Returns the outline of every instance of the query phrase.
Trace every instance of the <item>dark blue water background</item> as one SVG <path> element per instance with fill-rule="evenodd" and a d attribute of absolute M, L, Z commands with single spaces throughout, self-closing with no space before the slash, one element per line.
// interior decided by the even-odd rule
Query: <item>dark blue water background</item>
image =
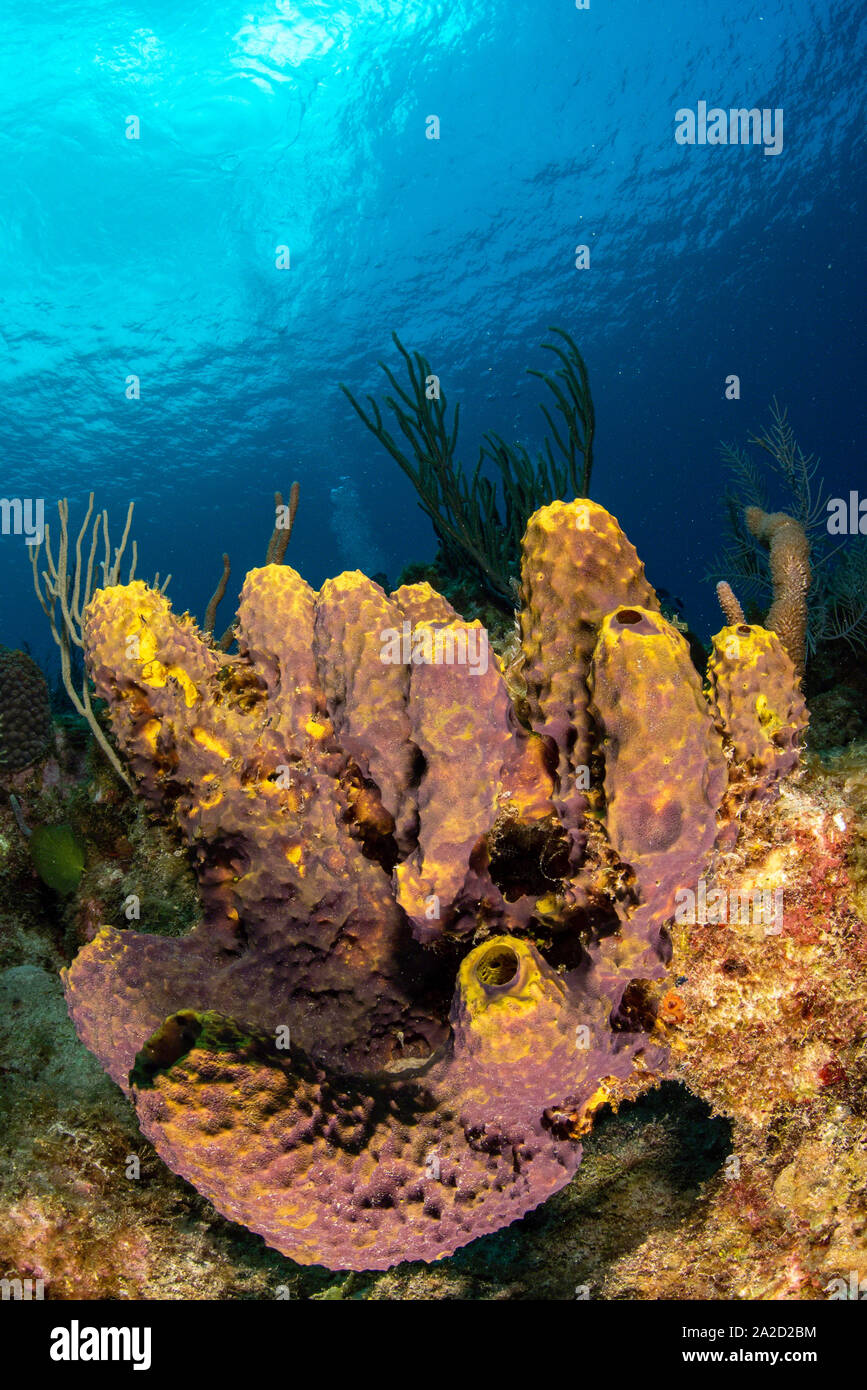
<path fill-rule="evenodd" d="M 690 621 L 703 633 L 720 625 L 705 571 L 722 539 L 720 439 L 741 440 L 765 423 L 772 395 L 787 405 L 802 446 L 820 454 L 831 491 L 866 490 L 865 427 L 864 6 L 775 0 L 726 6 L 701 0 L 592 0 L 588 11 L 567 0 L 321 0 L 250 7 L 221 0 L 135 4 L 62 0 L 5 18 L 0 47 L 0 373 L 0 489 L 5 496 L 68 497 L 77 518 L 92 488 L 118 529 L 132 497 L 143 575 L 171 571 L 174 604 L 201 615 L 228 549 L 234 599 L 246 568 L 263 562 L 274 489 L 301 480 L 301 508 L 288 559 L 314 584 L 346 567 L 389 572 L 434 554 L 434 537 L 407 480 L 356 419 L 337 384 L 381 392 L 378 356 L 397 363 L 390 332 L 429 355 L 449 398 L 463 402 L 462 458 L 471 465 L 486 428 L 532 444 L 541 436 L 540 387 L 524 370 L 546 362 L 538 347 L 550 323 L 572 331 L 589 364 L 598 425 L 593 495 L 617 514 L 658 584 L 685 598 Z M 681 147 L 673 140 L 677 107 L 709 105 L 784 108 L 784 152 L 775 158 L 754 147 Z M 0 538 L 0 642 L 52 651 L 20 537 Z M 726 374 L 741 376 L 741 401 L 724 400 Z M 577 243 L 592 247 L 591 269 L 573 268 Z M 141 400 L 125 400 L 125 377 L 141 377 Z M 441 140 L 425 139 L 427 115 L 440 116 Z M 277 245 L 290 246 L 291 269 L 275 269 Z M 125 139 L 127 116 L 140 117 L 141 139 Z"/>

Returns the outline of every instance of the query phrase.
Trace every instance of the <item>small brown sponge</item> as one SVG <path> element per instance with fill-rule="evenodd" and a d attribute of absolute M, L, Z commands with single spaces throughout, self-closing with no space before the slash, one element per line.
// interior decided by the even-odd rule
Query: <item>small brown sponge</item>
<path fill-rule="evenodd" d="M 0 647 L 0 772 L 15 772 L 27 767 L 43 755 L 51 739 L 52 721 L 48 687 L 44 675 L 34 660 L 24 652 Z"/>
<path fill-rule="evenodd" d="M 716 722 L 725 739 L 731 760 L 729 785 L 721 815 L 721 845 L 730 845 L 737 836 L 738 818 L 749 801 L 769 798 L 778 782 L 796 768 L 809 718 L 793 663 L 780 638 L 773 632 L 755 625 L 738 624 L 725 627 L 712 639 L 712 653 L 708 665 L 709 697 Z"/>
<path fill-rule="evenodd" d="M 752 535 L 769 545 L 770 553 L 770 566 L 774 598 L 765 620 L 765 627 L 778 634 L 798 673 L 803 674 L 806 654 L 807 596 L 811 581 L 808 539 L 802 526 L 791 516 L 782 512 L 768 513 L 757 507 L 748 507 L 744 513 L 747 526 Z"/>
<path fill-rule="evenodd" d="M 104 928 L 71 968 L 68 988 L 78 1031 L 122 1086 L 144 1038 L 179 1009 L 213 1010 L 271 1029 L 291 1021 L 293 1040 L 328 1064 L 363 1069 L 389 1061 L 400 1037 L 412 1056 L 446 1037 L 444 1004 L 453 987 L 438 958 L 417 946 L 452 930 L 508 930 L 527 922 L 533 899 L 507 904 L 487 872 L 486 835 L 501 814 L 517 824 L 549 814 L 551 779 L 533 736 L 517 725 L 497 662 L 449 660 L 479 650 L 479 626 L 447 621 L 451 610 L 424 584 L 389 596 L 358 571 L 342 575 L 316 592 L 289 566 L 274 564 L 247 574 L 238 615 L 239 657 L 224 656 L 205 641 L 191 619 L 174 615 L 165 597 L 138 581 L 97 592 L 87 612 L 87 656 L 97 690 L 110 704 L 114 731 L 150 803 L 172 815 L 193 847 L 204 908 L 203 922 L 190 936 L 176 940 Z"/>
<path fill-rule="evenodd" d="M 725 618 L 729 624 L 737 624 L 746 622 L 744 611 L 731 586 L 728 582 L 720 580 L 716 586 L 716 593 Z"/>

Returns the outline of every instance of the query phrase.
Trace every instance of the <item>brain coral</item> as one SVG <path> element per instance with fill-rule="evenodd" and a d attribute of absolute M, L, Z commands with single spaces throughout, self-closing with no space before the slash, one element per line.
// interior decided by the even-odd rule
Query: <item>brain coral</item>
<path fill-rule="evenodd" d="M 238 656 L 221 654 L 157 592 L 138 582 L 97 591 L 86 613 L 87 665 L 143 797 L 178 826 L 192 848 L 203 904 L 202 922 L 182 940 L 105 926 L 65 973 L 69 1009 L 81 1037 L 135 1102 L 142 1128 L 168 1164 L 230 1215 L 297 1260 L 340 1268 L 386 1268 L 402 1259 L 436 1259 L 519 1217 L 566 1183 L 581 1159 L 580 1141 L 595 1108 L 660 1070 L 665 1055 L 635 997 L 664 975 L 675 892 L 704 873 L 720 826 L 731 827 L 743 795 L 727 787 L 727 765 L 747 783 L 738 750 L 755 760 L 762 737 L 783 750 L 779 764 L 764 758 L 763 796 L 790 760 L 800 729 L 786 724 L 785 667 L 777 663 L 773 727 L 748 678 L 741 701 L 736 647 L 729 644 L 709 702 L 681 635 L 664 620 L 636 553 L 605 509 L 582 501 L 543 508 L 529 522 L 523 554 L 523 663 L 515 702 L 479 625 L 464 623 L 428 585 L 407 586 L 390 595 L 359 573 L 343 574 L 316 593 L 288 566 L 269 565 L 246 576 L 238 614 Z"/>
<path fill-rule="evenodd" d="M 51 737 L 52 722 L 48 688 L 45 678 L 37 664 L 24 652 L 0 647 L 0 771 L 14 772 L 29 766 L 44 753 Z"/>

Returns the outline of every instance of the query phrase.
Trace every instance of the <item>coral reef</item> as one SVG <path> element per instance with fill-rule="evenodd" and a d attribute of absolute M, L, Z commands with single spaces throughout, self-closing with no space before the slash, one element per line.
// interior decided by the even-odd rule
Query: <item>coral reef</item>
<path fill-rule="evenodd" d="M 35 661 L 26 652 L 0 647 L 0 774 L 19 771 L 33 763 L 44 754 L 50 743 L 52 730 L 49 692 L 45 678 Z"/>
<path fill-rule="evenodd" d="M 239 656 L 224 657 L 156 591 L 138 582 L 97 592 L 85 616 L 86 657 L 98 694 L 108 702 L 114 733 L 148 803 L 173 817 L 193 848 L 205 915 L 188 937 L 172 939 L 104 926 L 66 973 L 68 1005 L 80 1036 L 134 1101 L 143 1130 L 170 1164 L 229 1214 L 299 1261 L 362 1269 L 439 1257 L 529 1211 L 570 1179 L 593 1113 L 659 1077 L 665 1060 L 654 1015 L 678 890 L 704 873 L 717 832 L 716 811 L 730 824 L 746 794 L 726 784 L 726 738 L 778 749 L 754 795 L 762 804 L 793 761 L 802 724 L 795 674 L 775 639 L 746 633 L 726 650 L 713 707 L 704 697 L 683 636 L 662 617 L 635 551 L 603 508 L 582 500 L 545 507 L 529 521 L 524 546 L 520 723 L 500 668 L 477 625 L 463 623 L 428 585 L 387 594 L 358 572 L 338 577 L 316 594 L 290 567 L 271 565 L 247 575 L 237 621 Z M 751 683 L 767 666 L 777 681 L 767 710 Z"/>
<path fill-rule="evenodd" d="M 386 1272 L 335 1275 L 288 1260 L 216 1213 L 210 1203 L 168 1170 L 140 1134 L 134 1109 L 75 1038 L 54 970 L 16 967 L 0 972 L 0 1249 L 4 1274 L 44 1279 L 46 1298 L 435 1300 L 825 1300 L 864 1267 L 867 1119 L 864 1106 L 867 962 L 867 744 L 821 762 L 813 757 L 796 789 L 787 784 L 770 814 L 756 806 L 740 843 L 719 867 L 717 880 L 726 890 L 749 891 L 761 880 L 784 885 L 782 931 L 775 936 L 738 921 L 674 929 L 677 1006 L 664 1009 L 673 1072 L 680 1078 L 632 1103 L 597 1111 L 576 1176 L 562 1191 L 521 1221 L 433 1264 L 403 1263 Z"/>
<path fill-rule="evenodd" d="M 54 826 L 41 826 L 31 833 L 29 844 L 32 861 L 42 881 L 62 897 L 73 893 L 79 884 L 85 868 L 84 847 L 69 825 L 63 824 Z"/>
<path fill-rule="evenodd" d="M 0 797 L 0 968 L 29 963 L 57 971 L 81 945 L 92 940 L 103 920 L 135 920 L 157 934 L 181 935 L 192 926 L 201 907 L 185 850 L 178 845 L 177 832 L 155 822 L 143 801 L 129 795 L 87 736 L 84 726 L 56 725 L 52 747 L 40 762 L 12 776 Z M 65 896 L 47 882 L 60 850 Z"/>

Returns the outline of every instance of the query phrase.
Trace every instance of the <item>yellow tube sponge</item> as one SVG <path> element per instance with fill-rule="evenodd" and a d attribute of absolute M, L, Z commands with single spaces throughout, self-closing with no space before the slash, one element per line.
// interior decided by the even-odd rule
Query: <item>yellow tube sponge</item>
<path fill-rule="evenodd" d="M 594 651 L 590 677 L 594 715 L 600 724 L 605 765 L 605 820 L 608 837 L 619 857 L 633 869 L 641 902 L 617 951 L 623 960 L 651 959 L 659 946 L 661 930 L 674 913 L 676 892 L 684 886 L 693 886 L 704 871 L 716 835 L 716 814 L 726 786 L 726 766 L 721 739 L 705 700 L 685 639 L 660 614 L 636 606 L 617 609 L 603 620 Z"/>
<path fill-rule="evenodd" d="M 560 785 L 557 803 L 559 814 L 569 829 L 575 845 L 574 861 L 579 862 L 582 841 L 578 828 L 587 805 L 586 780 L 581 771 L 589 762 L 591 746 L 587 682 L 591 658 L 603 618 L 619 606 L 641 606 L 658 613 L 659 605 L 639 557 L 617 522 L 602 506 L 585 498 L 566 503 L 557 501 L 536 511 L 529 519 L 523 542 L 521 631 L 524 657 L 522 672 L 533 731 L 552 737 L 558 747 Z"/>
<path fill-rule="evenodd" d="M 714 636 L 708 668 L 709 696 L 716 722 L 726 741 L 731 760 L 728 792 L 721 818 L 721 847 L 731 846 L 737 834 L 739 818 L 746 804 L 769 797 L 780 780 L 797 768 L 802 740 L 809 720 L 795 667 L 779 635 L 760 626 L 741 623 L 727 626 Z"/>

